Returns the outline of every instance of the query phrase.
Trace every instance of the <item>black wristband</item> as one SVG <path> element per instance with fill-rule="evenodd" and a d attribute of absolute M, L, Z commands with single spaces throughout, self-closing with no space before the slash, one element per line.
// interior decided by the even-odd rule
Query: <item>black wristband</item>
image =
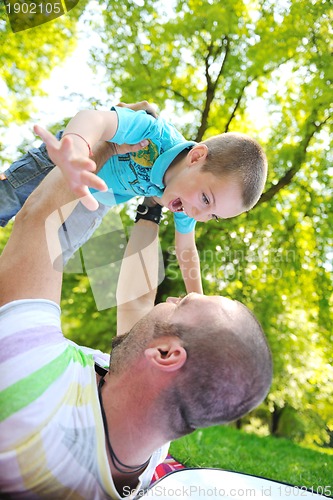
<path fill-rule="evenodd" d="M 156 224 L 160 224 L 160 223 L 162 216 L 162 206 L 158 205 L 158 204 L 152 207 L 149 207 L 143 204 L 139 204 L 141 205 L 138 205 L 137 210 L 135 221 L 136 222 L 141 219 L 148 220 L 149 220 L 156 223 Z"/>

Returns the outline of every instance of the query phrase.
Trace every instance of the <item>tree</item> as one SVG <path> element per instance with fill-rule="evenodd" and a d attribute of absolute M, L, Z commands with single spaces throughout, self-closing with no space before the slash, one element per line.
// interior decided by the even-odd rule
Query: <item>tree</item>
<path fill-rule="evenodd" d="M 332 159 L 329 152 L 332 147 L 332 83 L 330 38 L 329 1 L 291 0 L 283 3 L 270 0 L 228 0 L 222 3 L 214 0 L 177 0 L 173 3 L 150 0 L 127 0 L 120 2 L 109 0 L 102 3 L 104 24 L 91 17 L 88 28 L 99 33 L 104 47 L 92 47 L 92 66 L 96 71 L 105 67 L 105 84 L 111 94 L 120 93 L 126 102 L 146 99 L 156 102 L 167 117 L 173 120 L 188 139 L 200 140 L 221 132 L 238 130 L 255 136 L 266 150 L 269 162 L 269 174 L 266 188 L 257 206 L 248 213 L 234 219 L 197 225 L 197 242 L 201 260 L 205 293 L 222 293 L 246 303 L 259 318 L 269 339 L 274 359 L 274 383 L 265 405 L 247 420 L 253 427 L 258 417 L 275 435 L 292 434 L 287 424 L 296 414 L 298 430 L 292 437 L 302 441 L 322 443 L 328 440 L 333 428 L 331 411 L 333 372 L 332 326 L 333 322 L 332 265 Z M 102 338 L 101 347 L 105 346 L 115 314 L 110 311 L 96 313 L 93 298 L 86 293 L 88 283 L 85 277 L 67 276 L 63 304 L 68 332 L 72 326 L 88 326 L 91 345 Z M 171 215 L 165 214 L 160 231 L 167 278 L 158 289 L 158 301 L 185 292 L 175 260 Z M 69 289 L 80 296 L 77 307 L 73 306 Z M 127 213 L 123 213 L 124 224 L 131 224 Z"/>
<path fill-rule="evenodd" d="M 44 94 L 40 84 L 50 75 L 53 68 L 61 63 L 74 50 L 76 43 L 75 37 L 77 21 L 81 14 L 86 2 L 82 2 L 80 6 L 64 16 L 32 29 L 15 33 L 11 31 L 4 4 L 0 4 L 0 41 L 1 45 L 0 66 L 0 81 L 2 88 L 0 103 L 1 110 L 0 121 L 2 127 L 6 127 L 12 122 L 19 124 L 26 122 L 30 117 L 33 110 L 33 98 Z"/>
<path fill-rule="evenodd" d="M 94 52 L 94 65 L 103 64 L 107 69 L 106 77 L 110 92 L 121 92 L 124 100 L 133 101 L 145 98 L 154 100 L 176 120 L 185 136 L 199 141 L 217 133 L 235 130 L 254 134 L 266 149 L 270 167 L 267 187 L 257 207 L 253 211 L 234 220 L 202 226 L 198 225 L 197 238 L 207 293 L 225 293 L 250 305 L 261 320 L 272 346 L 276 368 L 274 386 L 268 401 L 273 423 L 270 428 L 278 429 L 283 408 L 287 406 L 305 414 L 318 415 L 316 430 L 311 429 L 312 439 L 322 443 L 329 434 L 317 432 L 320 427 L 331 429 L 333 424 L 328 412 L 329 402 L 332 398 L 332 289 L 330 254 L 332 243 L 331 162 L 327 153 L 331 145 L 332 109 L 329 2 L 292 1 L 281 3 L 263 0 L 258 3 L 250 1 L 179 0 L 169 7 L 159 1 L 149 0 L 141 4 L 128 0 L 119 5 L 110 0 L 105 3 L 104 25 L 99 29 L 106 48 Z M 182 291 L 180 276 L 175 265 L 169 224 L 161 226 L 161 237 L 168 278 L 159 289 L 159 299 Z"/>

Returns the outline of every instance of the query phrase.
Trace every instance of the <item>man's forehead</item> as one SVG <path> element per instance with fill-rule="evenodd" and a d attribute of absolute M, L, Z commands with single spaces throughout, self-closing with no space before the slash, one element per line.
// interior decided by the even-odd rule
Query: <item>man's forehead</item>
<path fill-rule="evenodd" d="M 222 312 L 226 314 L 230 317 L 232 317 L 239 313 L 239 303 L 236 301 L 226 297 L 220 296 L 215 296 L 214 298 L 216 303 L 219 307 L 221 311 Z"/>

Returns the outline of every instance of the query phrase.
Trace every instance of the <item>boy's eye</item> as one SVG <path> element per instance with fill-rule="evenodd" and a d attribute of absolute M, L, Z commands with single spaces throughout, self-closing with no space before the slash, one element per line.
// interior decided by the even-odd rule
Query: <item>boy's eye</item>
<path fill-rule="evenodd" d="M 202 195 L 202 199 L 204 203 L 204 204 L 209 205 L 210 202 L 207 196 L 203 193 Z"/>

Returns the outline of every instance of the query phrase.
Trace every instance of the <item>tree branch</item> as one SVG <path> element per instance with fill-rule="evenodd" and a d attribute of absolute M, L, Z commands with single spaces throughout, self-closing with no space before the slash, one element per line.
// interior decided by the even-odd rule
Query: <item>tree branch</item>
<path fill-rule="evenodd" d="M 206 98 L 205 105 L 201 117 L 201 123 L 197 133 L 195 141 L 200 142 L 207 128 L 208 120 L 211 104 L 214 99 L 217 85 L 222 74 L 229 52 L 230 43 L 229 39 L 226 35 L 221 43 L 219 48 L 216 52 L 214 58 L 215 59 L 225 45 L 225 51 L 218 75 L 214 82 L 212 79 L 209 72 L 210 65 L 209 64 L 209 58 L 211 57 L 213 50 L 213 44 L 211 43 L 208 48 L 208 52 L 205 58 L 205 74 L 207 83 Z"/>
<path fill-rule="evenodd" d="M 231 122 L 234 118 L 236 114 L 236 112 L 239 107 L 242 98 L 245 92 L 245 90 L 252 82 L 256 80 L 261 76 L 267 75 L 279 67 L 286 62 L 292 58 L 290 56 L 279 63 L 273 66 L 268 69 L 262 71 L 260 75 L 258 74 L 251 77 L 248 77 L 246 81 L 242 87 L 241 86 L 240 92 L 236 100 L 236 102 L 229 118 L 226 124 L 224 132 L 228 132 Z"/>
<path fill-rule="evenodd" d="M 245 91 L 245 89 L 251 82 L 250 83 L 248 79 L 241 89 L 238 97 L 235 104 L 231 114 L 226 124 L 224 132 L 228 132 L 231 121 L 234 119 L 235 115 Z"/>
<path fill-rule="evenodd" d="M 181 94 L 182 93 L 169 86 L 163 85 L 161 85 L 160 89 L 165 90 L 171 92 L 181 100 L 194 110 L 199 111 L 201 111 L 201 108 L 196 107 L 191 101 Z"/>
<path fill-rule="evenodd" d="M 277 193 L 291 182 L 293 178 L 300 170 L 305 160 L 309 144 L 313 136 L 317 132 L 329 121 L 329 117 L 318 123 L 316 123 L 319 109 L 314 109 L 309 117 L 309 118 L 305 127 L 305 134 L 299 146 L 295 151 L 292 166 L 277 183 L 273 185 L 265 192 L 262 195 L 258 202 L 258 204 L 270 201 Z"/>
<path fill-rule="evenodd" d="M 227 60 L 227 58 L 229 54 L 230 44 L 230 40 L 228 36 L 226 35 L 223 39 L 220 45 L 219 49 L 216 53 L 215 58 L 220 54 L 222 50 L 224 45 L 224 41 L 226 41 L 225 48 L 225 52 L 223 60 L 221 65 L 220 70 L 214 84 L 216 89 L 217 84 L 219 80 L 223 73 L 224 67 Z"/>

